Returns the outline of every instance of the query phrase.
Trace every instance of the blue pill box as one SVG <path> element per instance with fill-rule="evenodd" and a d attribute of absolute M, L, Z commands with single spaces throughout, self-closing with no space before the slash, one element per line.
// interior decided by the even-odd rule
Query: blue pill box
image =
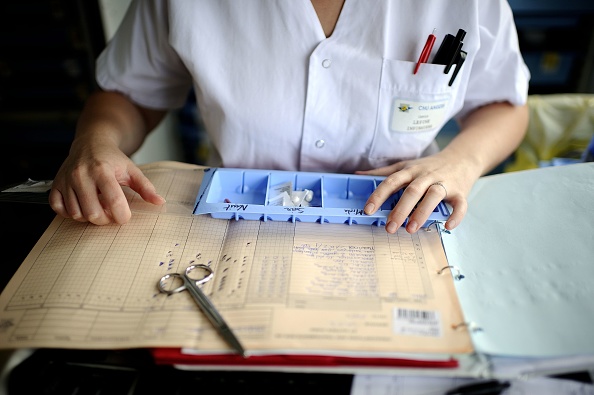
<path fill-rule="evenodd" d="M 400 198 L 402 191 L 398 191 L 387 200 L 378 211 L 372 215 L 366 215 L 363 211 L 367 199 L 385 177 L 376 176 L 270 170 L 225 168 L 209 168 L 204 170 L 204 176 L 196 199 L 193 214 L 210 214 L 213 218 L 270 221 L 278 221 L 359 224 L 384 226 L 388 215 Z M 428 226 L 436 221 L 445 222 L 451 214 L 445 202 L 440 202 L 423 226 Z M 289 198 L 283 195 L 290 189 Z"/>

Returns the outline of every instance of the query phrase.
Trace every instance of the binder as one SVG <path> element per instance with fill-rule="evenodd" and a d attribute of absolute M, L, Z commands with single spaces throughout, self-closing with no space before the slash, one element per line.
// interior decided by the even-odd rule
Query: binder
<path fill-rule="evenodd" d="M 452 326 L 452 330 L 464 330 L 470 334 L 476 351 L 465 369 L 481 376 L 513 377 L 564 372 L 574 369 L 591 369 L 594 365 L 594 257 L 594 164 L 576 164 L 565 166 L 486 176 L 477 181 L 469 197 L 469 211 L 459 228 L 449 232 L 438 222 L 448 266 L 442 269 L 451 272 L 465 320 Z M 190 354 L 155 351 L 156 358 L 172 357 L 167 361 L 197 366 L 208 362 L 206 358 Z M 469 357 L 457 356 L 456 361 Z"/>
<path fill-rule="evenodd" d="M 449 234 L 442 233 L 444 248 L 450 264 L 458 266 L 466 279 L 454 283 L 466 321 L 476 327 L 471 336 L 476 349 L 488 355 L 515 357 L 552 358 L 561 356 L 574 357 L 594 354 L 594 286 L 592 281 L 594 274 L 594 164 L 574 164 L 489 176 L 479 180 L 468 197 L 469 210 L 462 224 Z"/>
<path fill-rule="evenodd" d="M 202 355 L 189 353 L 177 348 L 156 348 L 151 350 L 155 363 L 162 365 L 169 365 L 199 368 L 220 369 L 227 370 L 236 369 L 256 369 L 294 370 L 313 369 L 335 371 L 339 369 L 350 372 L 354 372 L 363 369 L 425 369 L 448 370 L 454 369 L 460 366 L 457 360 L 451 357 L 440 360 L 430 360 L 411 357 L 393 358 L 341 356 L 335 355 L 279 354 L 253 355 L 247 358 L 231 354 L 208 354 Z"/>
<path fill-rule="evenodd" d="M 318 369 L 355 372 L 361 370 L 401 373 L 421 370 L 425 374 L 479 376 L 551 373 L 594 364 L 594 296 L 592 255 L 594 243 L 594 211 L 592 207 L 594 162 L 483 177 L 476 183 L 469 196 L 469 210 L 461 225 L 448 234 L 439 223 L 429 226 L 432 231 L 439 229 L 438 249 L 447 257 L 446 263 L 431 274 L 440 279 L 450 279 L 462 312 L 460 320 L 448 322 L 442 330 L 470 337 L 474 351 L 457 354 L 402 353 L 397 355 L 332 353 L 254 354 L 252 362 L 238 361 L 221 346 L 220 353 L 191 354 L 192 342 L 184 342 L 185 337 L 158 338 L 178 312 L 182 318 L 177 323 L 190 320 L 198 312 L 189 310 L 190 314 L 158 308 L 155 286 L 163 269 L 176 264 L 175 240 L 192 245 L 220 244 L 220 234 L 212 234 L 210 239 L 195 239 L 197 233 L 190 215 L 204 172 L 194 167 L 181 169 L 171 164 L 154 164 L 142 168 L 169 202 L 163 207 L 151 206 L 127 190 L 134 213 L 130 225 L 97 227 L 57 217 L 0 296 L 0 346 L 4 348 L 22 347 L 102 348 L 152 347 L 157 362 L 196 367 L 225 369 Z M 256 224 L 260 221 L 209 219 L 217 230 L 221 224 L 231 223 L 230 231 L 240 231 L 241 226 Z M 386 235 L 382 228 L 372 225 L 332 224 L 347 229 L 377 229 L 379 235 Z M 130 281 L 130 273 L 144 276 L 142 281 Z M 312 223 L 320 230 L 332 225 Z M 207 216 L 197 216 L 201 225 Z M 181 187 L 193 191 L 190 197 Z M 95 264 L 89 265 L 91 255 Z M 153 261 L 162 255 L 162 261 Z"/>

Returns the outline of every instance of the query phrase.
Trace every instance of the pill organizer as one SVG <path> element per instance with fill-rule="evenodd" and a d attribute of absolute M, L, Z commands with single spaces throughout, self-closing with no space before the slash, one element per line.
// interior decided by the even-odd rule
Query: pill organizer
<path fill-rule="evenodd" d="M 402 191 L 395 192 L 373 215 L 365 215 L 363 210 L 368 197 L 386 177 L 361 175 L 270 170 L 227 168 L 209 168 L 204 170 L 204 176 L 196 199 L 193 214 L 210 214 L 213 218 L 245 220 L 335 223 L 375 225 L 380 226 L 385 225 L 387 217 L 401 196 Z M 436 221 L 446 221 L 450 214 L 450 210 L 444 202 L 440 202 L 423 226 L 427 226 Z M 293 199 L 279 198 L 286 192 L 293 192 Z M 281 200 L 285 205 L 280 204 Z"/>

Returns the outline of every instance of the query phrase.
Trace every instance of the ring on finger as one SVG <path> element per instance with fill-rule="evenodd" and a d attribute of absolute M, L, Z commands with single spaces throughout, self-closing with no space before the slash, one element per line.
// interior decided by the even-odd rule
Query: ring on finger
<path fill-rule="evenodd" d="M 443 184 L 442 182 L 436 182 L 430 185 L 431 186 L 436 185 L 440 186 L 444 189 L 445 193 L 444 199 L 447 198 L 448 193 L 446 188 Z"/>

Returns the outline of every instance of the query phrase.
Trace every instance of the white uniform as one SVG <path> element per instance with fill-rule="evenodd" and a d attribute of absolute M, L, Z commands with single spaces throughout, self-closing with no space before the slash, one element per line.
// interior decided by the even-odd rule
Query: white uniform
<path fill-rule="evenodd" d="M 182 106 L 193 83 L 200 112 L 211 140 L 220 155 L 220 166 L 315 171 L 351 172 L 384 166 L 399 160 L 418 157 L 429 151 L 439 130 L 452 117 L 463 116 L 479 106 L 496 101 L 506 101 L 519 105 L 526 102 L 529 74 L 519 52 L 516 31 L 509 5 L 503 0 L 346 0 L 332 35 L 326 38 L 310 0 L 189 0 L 157 1 L 133 1 L 120 29 L 97 61 L 97 79 L 103 89 L 121 91 L 138 104 L 151 108 L 170 109 Z M 414 67 L 429 34 L 435 29 L 436 40 L 429 62 L 433 57 L 446 33 L 455 35 L 460 28 L 467 32 L 462 49 L 467 52 L 467 58 L 452 86 L 447 86 L 452 73 L 444 74 L 444 65 L 423 64 L 417 74 L 413 74 Z"/>

